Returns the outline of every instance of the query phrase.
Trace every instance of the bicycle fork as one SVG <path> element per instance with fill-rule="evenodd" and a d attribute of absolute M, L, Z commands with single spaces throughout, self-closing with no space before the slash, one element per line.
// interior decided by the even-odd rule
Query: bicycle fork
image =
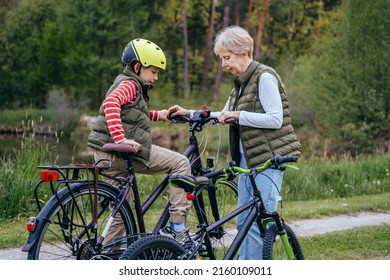
<path fill-rule="evenodd" d="M 259 226 L 261 234 L 265 236 L 265 231 L 267 230 L 269 222 L 270 223 L 275 223 L 277 227 L 279 237 L 285 250 L 287 256 L 289 260 L 295 260 L 294 253 L 290 244 L 286 229 L 283 225 L 283 220 L 276 211 L 272 212 L 264 211 L 261 216 L 262 216 L 262 220 L 260 222 L 258 216 L 257 222 Z"/>
<path fill-rule="evenodd" d="M 278 230 L 278 235 L 279 235 L 287 256 L 289 260 L 294 260 L 294 254 L 288 239 L 287 231 L 285 229 L 282 222 L 283 221 L 280 217 L 277 211 L 269 212 L 265 209 L 263 200 L 262 199 L 261 194 L 258 188 L 257 188 L 255 180 L 256 172 L 255 170 L 252 170 L 249 177 L 252 184 L 253 190 L 253 194 L 260 202 L 259 209 L 261 213 L 256 219 L 261 235 L 265 235 L 267 228 L 268 223 L 273 221 L 276 225 Z"/>

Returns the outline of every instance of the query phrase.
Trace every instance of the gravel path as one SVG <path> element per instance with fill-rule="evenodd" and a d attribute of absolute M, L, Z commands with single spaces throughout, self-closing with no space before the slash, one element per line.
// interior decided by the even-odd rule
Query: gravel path
<path fill-rule="evenodd" d="M 337 216 L 318 219 L 303 220 L 291 222 L 287 221 L 290 226 L 298 237 L 303 236 L 308 236 L 318 234 L 325 234 L 334 231 L 338 231 L 350 229 L 358 227 L 390 224 L 390 213 L 360 213 L 353 215 L 343 215 Z M 26 260 L 26 253 L 22 252 L 20 248 L 8 249 L 0 250 L 0 260 Z"/>

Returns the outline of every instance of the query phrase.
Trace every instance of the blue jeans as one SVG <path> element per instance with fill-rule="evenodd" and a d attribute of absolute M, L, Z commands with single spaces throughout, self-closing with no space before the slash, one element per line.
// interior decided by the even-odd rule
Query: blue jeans
<path fill-rule="evenodd" d="M 283 171 L 272 169 L 266 169 L 263 173 L 259 173 L 256 177 L 256 184 L 261 193 L 265 207 L 268 211 L 276 211 L 277 209 L 279 193 L 280 192 L 283 178 Z M 261 238 L 259 228 L 255 222 L 250 229 L 239 250 L 239 260 L 257 260 L 262 259 L 262 248 L 263 242 Z M 245 174 L 240 174 L 238 181 L 238 208 L 252 199 L 252 187 L 249 176 Z M 238 231 L 242 226 L 249 213 L 249 209 L 238 215 L 236 221 Z M 241 153 L 240 167 L 244 168 L 248 168 L 247 164 L 243 155 Z"/>

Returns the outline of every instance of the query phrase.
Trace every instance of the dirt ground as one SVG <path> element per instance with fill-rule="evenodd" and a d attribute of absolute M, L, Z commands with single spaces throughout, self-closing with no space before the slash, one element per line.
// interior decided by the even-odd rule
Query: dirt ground
<path fill-rule="evenodd" d="M 390 213 L 361 213 L 353 215 L 343 215 L 318 219 L 303 220 L 291 222 L 286 221 L 294 231 L 298 237 L 303 236 L 301 237 L 319 234 L 325 234 L 330 232 L 350 229 L 358 227 L 381 225 L 390 224 Z M 22 252 L 20 247 L 8 249 L 0 250 L 0 260 L 26 260 L 26 253 Z"/>

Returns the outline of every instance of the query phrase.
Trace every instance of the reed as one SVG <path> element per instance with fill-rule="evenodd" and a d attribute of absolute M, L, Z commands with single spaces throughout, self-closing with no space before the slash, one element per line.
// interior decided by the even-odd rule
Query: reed
<path fill-rule="evenodd" d="M 37 166 L 54 162 L 50 160 L 50 148 L 47 144 L 41 143 L 38 145 L 35 140 L 35 135 L 33 133 L 29 135 L 24 135 L 21 141 L 21 147 L 18 151 L 14 151 L 14 155 L 7 155 L 0 159 L 0 203 L 1 207 L 0 218 L 9 218 L 16 217 L 20 215 L 26 215 L 35 210 L 35 205 L 33 201 L 33 188 L 39 178 L 39 174 L 37 170 Z"/>

